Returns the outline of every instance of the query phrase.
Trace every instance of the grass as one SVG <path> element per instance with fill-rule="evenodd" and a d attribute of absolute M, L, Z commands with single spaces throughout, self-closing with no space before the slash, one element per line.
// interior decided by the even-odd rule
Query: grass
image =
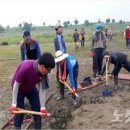
<path fill-rule="evenodd" d="M 54 27 L 44 26 L 46 27 L 40 26 L 42 27 L 35 27 L 35 30 L 31 31 L 32 37 L 38 40 L 39 43 L 53 43 L 54 39 L 55 29 Z M 14 44 L 19 43 L 22 39 L 22 29 L 20 28 L 15 27 L 13 28 L 5 28 L 5 31 L 2 33 L 0 33 L 0 43 L 4 42 L 8 42 L 10 44 Z M 79 32 L 82 27 L 85 29 L 87 41 L 88 39 L 90 42 L 92 32 L 96 31 L 95 30 L 95 24 L 97 23 L 93 23 L 93 24 L 88 26 L 80 25 L 73 25 L 66 28 L 64 28 L 64 32 L 63 33 L 66 43 L 70 43 L 73 42 L 72 36 L 74 32 L 75 28 L 77 28 Z M 125 23 L 121 23 L 123 24 L 115 23 L 103 23 L 103 26 L 107 26 L 107 27 L 112 29 L 114 33 L 115 32 L 120 33 L 120 35 L 123 35 L 123 31 L 126 26 L 130 24 L 129 22 Z"/>
<path fill-rule="evenodd" d="M 74 55 L 78 57 L 84 58 L 84 57 L 88 58 L 89 56 L 89 48 L 91 37 L 91 33 L 87 33 L 86 36 L 85 48 L 80 48 L 77 51 L 75 50 L 73 41 L 72 40 L 72 36 L 70 34 L 66 34 L 64 37 L 66 44 L 67 48 L 67 52 Z M 37 33 L 39 34 L 33 34 L 33 36 L 32 37 L 38 40 L 40 44 L 40 47 L 42 52 L 46 52 L 46 51 L 50 52 L 54 55 L 55 52 L 53 40 L 54 40 L 54 35 L 50 34 L 46 34 L 43 38 L 41 33 Z M 19 45 L 15 44 L 10 44 L 7 46 L 0 46 L 0 59 L 18 58 L 20 58 L 20 49 L 19 51 L 20 45 L 18 44 Z M 118 44 L 122 49 L 125 44 L 125 39 L 123 37 L 122 32 L 116 32 L 115 34 L 114 32 L 113 40 L 111 44 L 112 44 L 113 47 L 116 44 Z M 20 34 L 16 34 L 18 35 L 12 35 L 5 38 L 9 40 L 9 41 L 13 43 L 13 42 L 19 38 L 20 38 Z M 79 48 L 80 46 L 80 44 L 79 42 Z M 21 38 L 20 40 L 22 40 Z"/>

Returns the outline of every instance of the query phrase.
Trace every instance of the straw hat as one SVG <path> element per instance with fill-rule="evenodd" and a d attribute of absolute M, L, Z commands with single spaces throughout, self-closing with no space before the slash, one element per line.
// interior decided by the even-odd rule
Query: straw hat
<path fill-rule="evenodd" d="M 57 52 L 56 50 L 55 57 L 56 55 L 55 61 L 56 63 L 61 61 L 64 60 L 67 56 L 68 58 L 68 54 L 66 53 L 61 52 L 63 51 L 58 50 Z"/>

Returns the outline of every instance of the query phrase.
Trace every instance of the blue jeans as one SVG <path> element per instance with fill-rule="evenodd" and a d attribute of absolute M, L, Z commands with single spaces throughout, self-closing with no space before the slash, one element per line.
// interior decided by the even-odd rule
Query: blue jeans
<path fill-rule="evenodd" d="M 29 101 L 31 106 L 31 108 L 34 112 L 35 111 L 39 112 L 40 110 L 40 104 L 39 97 L 39 93 L 36 87 L 34 87 L 30 92 L 22 94 L 20 93 L 18 93 L 17 100 L 17 107 L 18 107 L 23 109 L 24 107 L 24 99 L 26 96 Z M 14 118 L 14 128 L 19 129 L 21 129 L 21 125 L 23 121 L 24 115 L 22 114 L 17 114 L 19 115 L 15 115 Z M 34 115 L 33 117 L 34 119 L 34 129 L 41 129 L 41 116 Z"/>

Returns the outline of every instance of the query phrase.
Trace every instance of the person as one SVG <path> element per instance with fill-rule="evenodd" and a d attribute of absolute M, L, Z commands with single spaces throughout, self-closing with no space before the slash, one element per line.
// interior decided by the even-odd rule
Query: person
<path fill-rule="evenodd" d="M 41 51 L 39 45 L 39 44 L 35 39 L 31 38 L 31 34 L 30 31 L 25 30 L 24 32 L 23 30 L 23 41 L 21 43 L 20 47 L 21 57 L 21 61 L 25 60 L 26 59 L 34 59 L 34 60 L 38 59 L 41 55 Z"/>
<path fill-rule="evenodd" d="M 113 33 L 111 29 L 109 29 L 108 32 L 108 37 L 110 41 L 112 41 Z"/>
<path fill-rule="evenodd" d="M 66 53 L 66 47 L 64 39 L 62 34 L 63 32 L 63 26 L 59 23 L 55 25 L 57 26 L 55 28 L 56 32 L 54 40 L 55 51 L 60 50 L 64 53 Z"/>
<path fill-rule="evenodd" d="M 103 31 L 102 33 L 102 25 L 101 23 L 97 23 L 96 26 L 96 32 L 94 32 L 92 36 L 92 40 L 90 44 L 90 56 L 93 57 L 93 68 L 92 66 L 93 72 L 93 77 L 96 78 L 97 74 L 100 78 L 101 76 L 100 74 L 102 69 L 102 64 L 103 56 L 102 58 L 103 51 L 107 48 L 106 43 L 106 37 L 104 33 Z"/>
<path fill-rule="evenodd" d="M 60 87 L 60 97 L 57 98 L 57 100 L 65 99 L 64 98 L 64 84 L 60 82 L 60 80 L 62 81 L 66 81 L 67 79 L 67 77 L 69 74 L 70 84 L 73 90 L 72 97 L 73 101 L 73 105 L 77 105 L 76 96 L 73 94 L 76 92 L 77 88 L 77 84 L 78 70 L 78 63 L 77 59 L 73 56 L 66 53 L 61 52 L 63 51 L 58 50 L 57 52 L 56 50 L 55 57 L 56 55 L 55 62 L 57 63 L 58 69 L 58 76 Z"/>
<path fill-rule="evenodd" d="M 81 47 L 84 47 L 85 37 L 85 32 L 84 28 L 81 28 L 81 33 L 80 31 L 81 39 Z"/>
<path fill-rule="evenodd" d="M 126 40 L 126 47 L 129 48 L 130 44 L 130 26 L 126 26 L 128 27 L 124 30 L 124 37 Z"/>
<path fill-rule="evenodd" d="M 104 26 L 102 29 L 103 33 L 104 31 L 106 38 L 108 34 L 108 30 L 107 26 Z"/>
<path fill-rule="evenodd" d="M 78 34 L 77 29 L 75 29 L 75 34 L 74 32 L 73 37 L 75 45 L 75 49 L 79 48 L 78 47 L 79 37 L 79 32 Z"/>
<path fill-rule="evenodd" d="M 56 51 L 60 50 L 64 53 L 68 52 L 67 51 L 66 46 L 63 35 L 62 36 L 63 30 L 63 25 L 62 27 L 61 23 L 57 23 L 55 27 L 56 33 L 54 39 L 55 52 Z M 60 86 L 58 79 L 58 67 L 57 69 L 56 75 L 57 79 L 57 86 L 56 86 L 59 90 Z"/>
<path fill-rule="evenodd" d="M 103 56 L 103 57 L 108 56 L 109 56 L 109 65 L 110 63 L 114 65 L 114 67 L 111 74 L 109 76 L 111 79 L 113 75 L 114 77 L 114 81 L 115 85 L 118 85 L 118 75 L 122 67 L 125 68 L 129 73 L 130 71 L 130 60 L 129 60 L 127 55 L 123 53 L 119 52 L 111 52 L 111 53 L 107 51 L 104 51 Z M 101 75 L 103 75 L 105 71 L 105 63 L 104 66 L 102 70 Z"/>
<path fill-rule="evenodd" d="M 48 73 L 50 73 L 51 69 L 53 69 L 55 66 L 55 62 L 54 58 L 51 54 L 46 52 L 41 55 L 38 60 L 25 60 L 21 62 L 18 66 L 14 75 L 11 81 L 12 90 L 12 104 L 9 109 L 12 114 L 14 110 L 17 110 L 17 107 L 23 109 L 24 107 L 24 99 L 25 97 L 29 100 L 31 107 L 32 110 L 35 111 L 39 112 L 39 111 L 44 114 L 46 114 L 42 116 L 47 117 L 48 115 L 48 113 L 46 109 L 45 104 L 46 91 L 49 87 Z M 21 125 L 23 120 L 24 115 L 22 114 L 17 114 L 19 115 L 15 115 L 13 119 L 14 123 L 14 129 L 21 129 Z M 41 129 L 41 116 L 34 115 L 34 129 Z M 38 88 L 36 87 L 37 85 L 38 87 Z M 39 92 L 38 90 L 39 88 Z"/>

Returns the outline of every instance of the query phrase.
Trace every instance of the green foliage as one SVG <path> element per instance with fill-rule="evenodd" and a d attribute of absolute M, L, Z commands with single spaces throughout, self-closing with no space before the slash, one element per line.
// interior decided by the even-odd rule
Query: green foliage
<path fill-rule="evenodd" d="M 54 26 L 42 26 L 36 27 L 38 26 L 33 26 L 34 28 L 35 29 L 31 30 L 32 38 L 35 38 L 40 43 L 53 43 L 54 39 L 55 31 Z M 12 28 L 5 28 L 4 31 L 0 33 L 0 43 L 4 42 L 8 42 L 10 44 L 15 44 L 21 41 L 22 39 L 22 28 L 16 27 Z M 89 39 L 90 41 L 92 33 L 96 30 L 95 29 L 96 23 L 91 23 L 87 26 L 86 27 L 83 23 L 83 25 L 71 25 L 70 27 L 70 25 L 66 28 L 64 28 L 63 34 L 65 41 L 65 42 L 69 43 L 67 42 L 73 42 L 72 36 L 76 27 L 78 29 L 78 31 L 82 28 L 84 28 L 86 33 L 87 39 L 88 41 Z M 119 33 L 117 32 L 122 32 L 122 34 L 119 34 L 122 37 L 124 29 L 128 25 L 130 25 L 130 22 L 125 22 L 127 23 L 118 24 L 120 23 L 106 23 L 103 25 L 108 27 L 108 29 L 111 28 L 111 29 L 114 33 L 114 35 L 118 34 Z"/>
<path fill-rule="evenodd" d="M 32 23 L 24 22 L 23 21 L 23 26 L 22 29 L 24 30 L 28 30 L 29 32 L 32 28 Z"/>
<path fill-rule="evenodd" d="M 85 20 L 84 23 L 85 26 L 89 26 L 89 21 L 87 20 Z"/>
<path fill-rule="evenodd" d="M 74 22 L 76 26 L 79 22 L 76 18 L 74 21 Z"/>
<path fill-rule="evenodd" d="M 121 20 L 119 20 L 119 24 L 122 24 L 124 22 Z"/>
<path fill-rule="evenodd" d="M 106 21 L 106 23 L 110 23 L 110 18 L 107 18 Z"/>
<path fill-rule="evenodd" d="M 0 32 L 1 34 L 4 30 L 4 28 L 1 24 L 0 26 Z"/>
<path fill-rule="evenodd" d="M 112 23 L 115 23 L 115 19 L 112 19 Z"/>
<path fill-rule="evenodd" d="M 63 23 L 64 27 L 67 27 L 68 25 L 68 24 L 65 20 Z"/>

